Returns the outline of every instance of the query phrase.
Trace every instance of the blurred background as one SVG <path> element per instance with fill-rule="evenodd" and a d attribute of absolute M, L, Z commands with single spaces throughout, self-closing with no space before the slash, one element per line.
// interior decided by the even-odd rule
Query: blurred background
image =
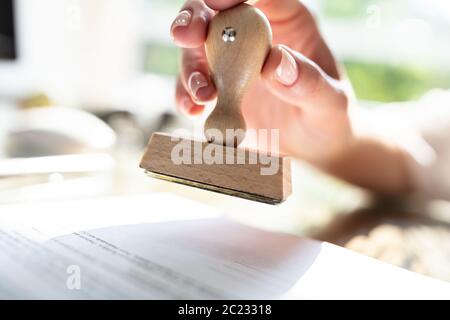
<path fill-rule="evenodd" d="M 450 281 L 450 205 L 442 201 L 427 202 L 420 199 L 378 199 L 359 189 L 324 175 L 303 163 L 294 163 L 294 196 L 281 206 L 271 207 L 151 180 L 138 167 L 139 159 L 151 132 L 159 130 L 168 131 L 176 127 L 188 127 L 193 124 L 175 114 L 174 99 L 174 85 L 179 63 L 179 52 L 170 39 L 169 28 L 183 1 L 176 0 L 2 0 L 0 4 L 0 204 L 93 197 L 116 194 L 169 191 L 217 206 L 234 219 L 263 228 L 309 236 L 329 241 L 406 268 Z M 318 17 L 324 35 L 338 58 L 344 63 L 362 107 L 368 108 L 387 102 L 416 100 L 432 88 L 450 89 L 450 3 L 445 0 L 317 0 L 305 2 Z"/>

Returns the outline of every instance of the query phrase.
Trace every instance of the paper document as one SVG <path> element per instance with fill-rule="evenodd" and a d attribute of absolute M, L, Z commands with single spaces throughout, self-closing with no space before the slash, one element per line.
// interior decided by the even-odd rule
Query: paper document
<path fill-rule="evenodd" d="M 450 298 L 449 284 L 412 273 L 351 252 L 333 245 L 288 235 L 268 232 L 244 226 L 226 219 L 209 207 L 173 195 L 154 194 L 148 195 L 45 204 L 0 206 L 0 298 L 111 299 L 145 299 L 152 298 L 163 299 L 184 298 L 188 299 L 327 298 Z"/>

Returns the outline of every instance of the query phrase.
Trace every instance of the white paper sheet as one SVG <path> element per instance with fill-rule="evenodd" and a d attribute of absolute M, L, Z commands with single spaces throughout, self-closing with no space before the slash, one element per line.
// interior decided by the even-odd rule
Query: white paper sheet
<path fill-rule="evenodd" d="M 287 235 L 267 232 L 244 226 L 223 218 L 212 208 L 175 196 L 164 194 L 149 195 L 44 204 L 0 206 L 0 298 L 94 298 L 107 299 L 182 298 L 195 299 L 218 298 L 232 299 L 273 298 L 450 298 L 450 286 L 446 283 L 425 277 L 388 265 L 329 244 Z"/>

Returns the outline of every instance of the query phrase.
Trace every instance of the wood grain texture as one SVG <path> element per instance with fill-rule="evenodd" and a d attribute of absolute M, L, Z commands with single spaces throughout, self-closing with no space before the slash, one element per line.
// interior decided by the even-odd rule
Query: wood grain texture
<path fill-rule="evenodd" d="M 172 177 L 206 185 L 225 189 L 239 193 L 245 193 L 256 197 L 246 197 L 253 200 L 262 201 L 261 198 L 268 200 L 263 202 L 279 203 L 285 200 L 291 193 L 291 181 L 290 158 L 270 154 L 272 166 L 276 163 L 278 170 L 272 175 L 262 175 L 261 170 L 270 166 L 266 160 L 260 161 L 262 154 L 255 151 L 224 146 L 214 145 L 215 148 L 220 148 L 223 155 L 228 153 L 232 156 L 234 164 L 219 164 L 193 163 L 204 153 L 205 148 L 212 145 L 206 142 L 184 138 L 174 142 L 170 135 L 159 133 L 154 133 L 149 142 L 145 153 L 139 166 L 148 171 L 161 175 Z M 189 163 L 178 164 L 174 163 L 172 155 L 173 149 L 181 143 L 190 145 L 192 151 L 189 156 Z M 254 164 L 250 164 L 248 160 L 253 157 L 259 160 Z M 247 160 L 245 164 L 238 164 L 238 160 L 242 161 L 243 157 Z M 240 196 L 231 192 L 223 192 L 229 194 Z M 205 189 L 222 192 L 213 188 Z M 187 184 L 199 187 L 191 182 Z M 172 180 L 176 183 L 181 181 Z"/>
<path fill-rule="evenodd" d="M 242 99 L 248 88 L 259 77 L 266 57 L 271 47 L 272 35 L 270 25 L 267 19 L 261 11 L 247 4 L 241 4 L 235 7 L 218 13 L 210 23 L 206 43 L 206 53 L 210 71 L 218 91 L 217 105 L 207 119 L 204 127 L 207 140 L 214 143 L 230 146 L 237 146 L 244 140 L 246 125 L 241 110 Z M 231 28 L 236 32 L 234 41 L 227 42 L 222 39 L 225 28 Z M 238 130 L 236 135 L 226 138 L 226 129 Z M 218 130 L 221 134 L 214 135 L 214 129 Z"/>

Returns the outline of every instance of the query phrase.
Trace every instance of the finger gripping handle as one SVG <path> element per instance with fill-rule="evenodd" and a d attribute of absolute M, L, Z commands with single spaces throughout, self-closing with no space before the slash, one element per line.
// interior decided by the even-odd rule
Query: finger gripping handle
<path fill-rule="evenodd" d="M 218 13 L 210 23 L 206 43 L 206 53 L 210 71 L 218 92 L 217 104 L 205 122 L 204 130 L 207 140 L 214 143 L 236 147 L 241 143 L 245 136 L 246 125 L 241 110 L 242 99 L 250 85 L 259 78 L 266 57 L 271 47 L 272 34 L 269 22 L 262 12 L 255 7 L 245 4 L 241 4 L 232 8 Z"/>

